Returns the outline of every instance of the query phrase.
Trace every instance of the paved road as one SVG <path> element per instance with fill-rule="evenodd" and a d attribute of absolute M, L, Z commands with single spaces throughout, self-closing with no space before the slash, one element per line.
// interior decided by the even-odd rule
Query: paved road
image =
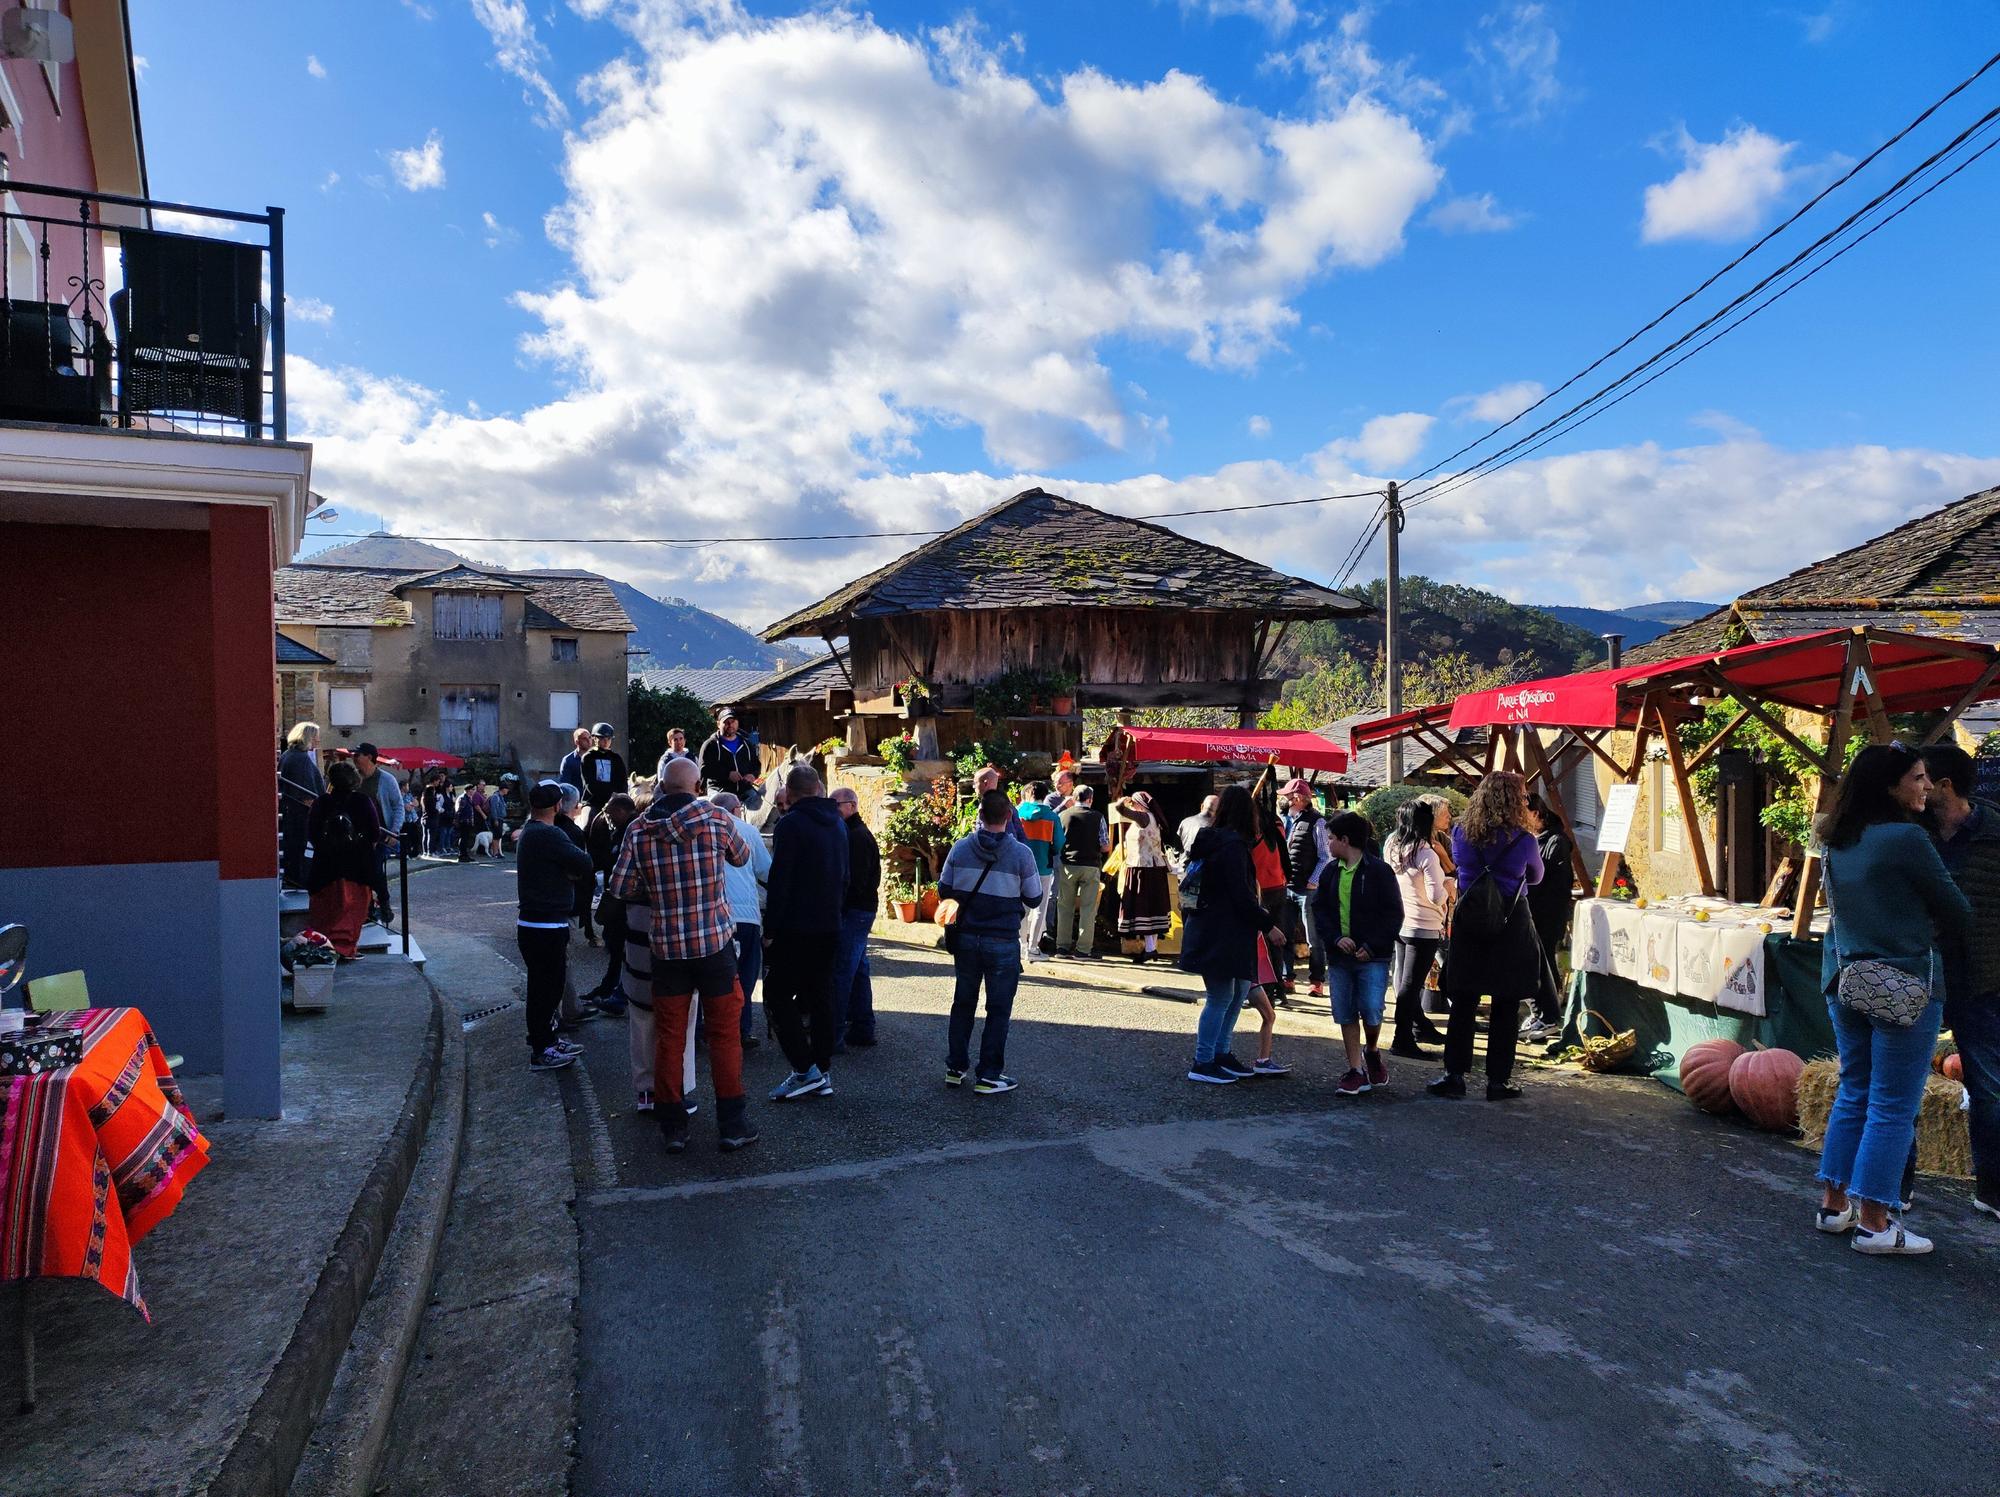
<path fill-rule="evenodd" d="M 719 1156 L 706 1107 L 689 1154 L 670 1161 L 629 1101 L 623 1026 L 590 1025 L 585 1066 L 519 1086 L 561 1085 L 569 1102 L 581 1248 L 576 1493 L 1007 1494 L 1686 1492 L 1990 1492 L 2000 1486 L 2000 1230 L 1971 1216 L 1962 1192 L 1925 1185 L 1914 1221 L 1941 1243 L 1928 1261 L 1868 1261 L 1811 1229 L 1812 1156 L 1784 1141 L 1700 1116 L 1657 1086 L 1545 1070 L 1512 1106 L 1422 1098 L 1423 1068 L 1396 1061 L 1392 1087 L 1354 1102 L 1332 1096 L 1342 1061 L 1325 1018 L 1285 1016 L 1279 1043 L 1299 1071 L 1285 1081 L 1199 1089 L 1183 1080 L 1193 1007 L 1039 975 L 1023 987 L 1008 1056 L 1022 1090 L 988 1099 L 940 1085 L 949 967 L 934 954 L 877 947 L 883 1045 L 837 1062 L 835 1098 L 756 1109 L 764 1140 L 745 1155 Z M 439 917 L 506 949 L 505 914 L 460 892 L 476 880 L 447 869 L 424 893 Z M 751 1083 L 768 1087 L 784 1067 L 770 1046 L 752 1058 Z"/>

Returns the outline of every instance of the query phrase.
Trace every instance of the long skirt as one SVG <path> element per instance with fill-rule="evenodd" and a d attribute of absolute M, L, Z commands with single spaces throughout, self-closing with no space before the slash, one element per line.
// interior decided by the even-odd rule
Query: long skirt
<path fill-rule="evenodd" d="M 1120 873 L 1118 929 L 1122 936 L 1162 935 L 1169 929 L 1169 876 L 1166 867 L 1127 868 Z"/>
<path fill-rule="evenodd" d="M 357 954 L 358 937 L 367 918 L 371 903 L 371 891 L 367 885 L 344 879 L 337 879 L 310 895 L 309 914 L 315 928 L 326 935 L 339 955 L 352 960 Z"/>

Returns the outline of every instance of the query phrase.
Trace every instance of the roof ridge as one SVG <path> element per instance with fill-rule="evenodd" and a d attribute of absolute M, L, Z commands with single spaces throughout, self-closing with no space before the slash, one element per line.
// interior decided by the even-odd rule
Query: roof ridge
<path fill-rule="evenodd" d="M 1966 495 L 1939 508 L 1911 518 L 1883 532 L 1743 592 L 1727 606 L 1771 596 L 1787 599 L 1798 595 L 1786 586 L 1811 574 L 1836 570 L 1840 562 L 1862 555 L 1922 527 L 1937 527 L 1949 532 L 1943 543 L 1926 556 L 1897 572 L 1895 589 L 1875 589 L 1876 596 L 1894 596 L 1910 591 L 1926 572 L 1948 557 L 1952 547 L 1973 530 L 2000 514 L 2000 485 Z M 1958 522 L 1956 514 L 1984 502 L 1982 510 Z M 1820 601 L 1839 601 L 1831 597 Z M 1892 557 L 1886 564 L 1895 565 Z"/>

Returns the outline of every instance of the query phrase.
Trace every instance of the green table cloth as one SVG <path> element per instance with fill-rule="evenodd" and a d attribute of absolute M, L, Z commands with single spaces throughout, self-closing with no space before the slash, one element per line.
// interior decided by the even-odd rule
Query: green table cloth
<path fill-rule="evenodd" d="M 1637 1032 L 1636 1052 L 1616 1070 L 1625 1074 L 1650 1075 L 1678 1091 L 1680 1058 L 1689 1046 L 1706 1039 L 1725 1038 L 1747 1046 L 1790 1049 L 1808 1060 L 1837 1053 L 1820 979 L 1821 941 L 1774 933 L 1764 939 L 1767 1014 L 1760 1018 L 1678 995 L 1665 994 L 1624 978 L 1586 972 L 1572 973 L 1560 1045 L 1578 1044 L 1584 1033 L 1603 1034 L 1630 1029 Z M 1600 1017 L 1586 1020 L 1586 1010 L 1593 1010 Z"/>

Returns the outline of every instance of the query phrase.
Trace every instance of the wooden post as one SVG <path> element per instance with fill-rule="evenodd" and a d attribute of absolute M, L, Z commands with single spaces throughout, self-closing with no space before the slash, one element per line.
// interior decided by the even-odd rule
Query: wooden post
<path fill-rule="evenodd" d="M 1857 632 L 1848 643 L 1840 692 L 1830 721 L 1815 809 L 1815 822 L 1832 809 L 1841 772 L 1845 765 L 1845 748 L 1852 733 L 1857 688 L 1869 664 L 1865 641 Z M 1809 841 L 1805 848 L 1791 932 L 1796 940 L 1808 936 L 1819 893 L 1822 860 Z"/>
<path fill-rule="evenodd" d="M 1586 886 L 1590 884 L 1590 872 L 1574 836 L 1573 824 L 1552 765 L 1536 731 L 1530 730 L 1525 740 L 1529 757 L 1542 781 L 1543 799 L 1560 817 L 1571 833 L 1571 858 L 1575 881 Z M 1544 870 L 1544 878 L 1548 877 L 1550 870 Z"/>
<path fill-rule="evenodd" d="M 1716 895 L 1716 885 L 1682 747 L 1675 726 L 1667 718 L 1663 699 L 1656 698 L 1654 704 L 1655 716 L 1673 776 L 1685 831 L 1695 863 L 1700 890 L 1706 898 Z"/>
<path fill-rule="evenodd" d="M 1621 769 L 1617 783 L 1636 785 L 1640 772 L 1644 765 L 1646 749 L 1652 726 L 1642 715 L 1634 731 L 1633 749 L 1629 764 Z M 1621 853 L 1614 851 L 1606 853 L 1598 877 L 1596 893 L 1599 898 L 1609 898 L 1615 882 L 1616 872 Z"/>

